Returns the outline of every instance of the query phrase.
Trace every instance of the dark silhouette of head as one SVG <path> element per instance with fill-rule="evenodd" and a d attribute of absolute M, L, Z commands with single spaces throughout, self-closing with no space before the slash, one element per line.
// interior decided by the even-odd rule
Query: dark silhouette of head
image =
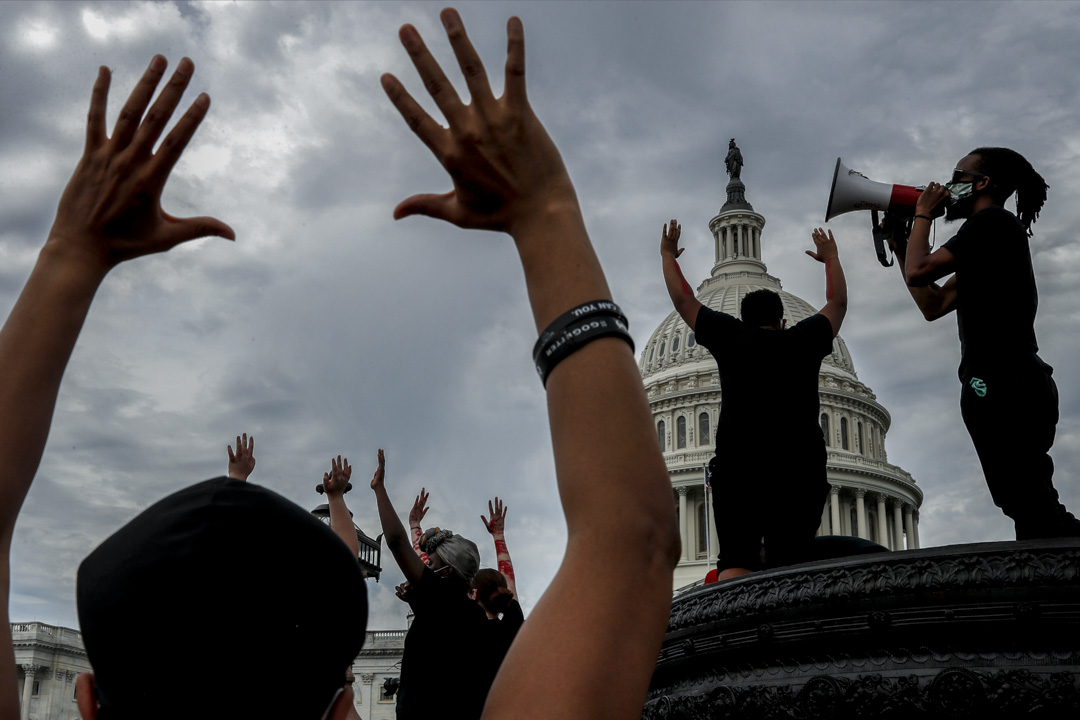
<path fill-rule="evenodd" d="M 742 300 L 740 310 L 743 321 L 754 327 L 780 327 L 783 314 L 783 305 L 779 295 L 772 290 L 762 289 L 748 293 Z"/>
<path fill-rule="evenodd" d="M 485 568 L 478 571 L 472 580 L 472 588 L 476 593 L 476 600 L 487 612 L 497 615 L 505 612 L 513 597 L 503 574 L 497 570 L 489 568 Z"/>
<path fill-rule="evenodd" d="M 988 192 L 996 204 L 1002 205 L 1015 191 L 1017 214 L 1018 218 L 1028 234 L 1032 234 L 1031 228 L 1043 206 L 1047 197 L 1048 185 L 1042 177 L 1022 155 L 1010 149 L 997 147 L 980 147 L 968 154 L 977 157 L 976 170 L 989 178 Z"/>

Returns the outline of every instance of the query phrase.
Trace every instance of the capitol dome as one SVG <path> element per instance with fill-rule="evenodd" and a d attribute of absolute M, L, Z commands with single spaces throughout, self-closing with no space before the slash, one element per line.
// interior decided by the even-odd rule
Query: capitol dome
<path fill-rule="evenodd" d="M 820 421 L 827 445 L 827 474 L 831 489 L 817 534 L 863 537 L 892 549 L 918 548 L 918 511 L 923 495 L 910 474 L 888 461 L 884 440 L 892 420 L 869 387 L 859 380 L 847 345 L 839 335 L 833 342 L 833 352 L 824 358 L 819 373 Z M 704 468 L 714 454 L 716 426 L 722 401 L 719 374 L 715 360 L 677 313 L 673 310 L 652 334 L 641 352 L 639 365 L 672 485 L 682 540 L 682 556 L 675 572 L 675 590 L 701 583 L 707 571 L 716 566 L 717 546 L 710 492 L 704 488 Z M 716 258 L 711 274 L 697 289 L 696 298 L 709 308 L 738 317 L 742 297 L 756 289 L 771 289 L 780 295 L 788 328 L 819 311 L 805 300 L 783 290 L 779 279 L 768 274 L 761 253 L 761 233 L 766 220 L 745 201 L 743 184 L 736 174 L 727 186 L 727 202 L 709 224 Z M 691 247 L 694 241 L 688 232 L 682 244 Z"/>

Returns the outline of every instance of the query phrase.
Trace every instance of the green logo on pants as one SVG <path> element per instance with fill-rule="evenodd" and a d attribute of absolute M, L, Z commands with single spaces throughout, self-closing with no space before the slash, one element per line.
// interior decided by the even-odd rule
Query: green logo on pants
<path fill-rule="evenodd" d="M 976 394 L 980 397 L 984 397 L 987 393 L 987 386 L 984 380 L 973 377 L 970 382 L 970 385 Z"/>

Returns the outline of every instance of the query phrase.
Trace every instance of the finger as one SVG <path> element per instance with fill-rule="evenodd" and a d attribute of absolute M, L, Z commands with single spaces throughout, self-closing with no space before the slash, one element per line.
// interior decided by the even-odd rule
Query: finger
<path fill-rule="evenodd" d="M 248 443 L 248 436 L 244 432 L 242 436 L 243 443 L 241 447 L 246 447 Z"/>
<path fill-rule="evenodd" d="M 681 248 L 676 251 L 676 258 L 680 257 L 681 255 L 685 250 L 685 248 Z"/>
<path fill-rule="evenodd" d="M 835 242 L 835 239 L 831 230 L 832 229 L 828 230 L 828 239 L 833 242 Z"/>
<path fill-rule="evenodd" d="M 235 457 L 231 445 L 227 447 L 229 462 L 231 463 L 235 462 Z"/>
<path fill-rule="evenodd" d="M 167 60 L 162 55 L 155 55 L 121 110 L 113 132 L 112 141 L 119 150 L 127 147 L 139 126 L 143 115 L 167 66 Z"/>
<path fill-rule="evenodd" d="M 205 116 L 210 106 L 210 97 L 205 93 L 201 93 L 192 104 L 161 143 L 154 155 L 150 165 L 155 181 L 162 187 Z"/>
<path fill-rule="evenodd" d="M 440 17 L 445 29 L 470 93 L 472 102 L 481 108 L 491 107 L 495 100 L 486 71 L 478 54 L 467 35 L 464 25 L 457 11 L 451 8 L 442 10 Z"/>
<path fill-rule="evenodd" d="M 459 226 L 463 226 L 468 216 L 458 202 L 454 190 L 440 195 L 436 194 L 417 194 L 403 200 L 394 210 L 393 216 L 395 220 L 414 215 L 421 215 L 446 221 Z"/>
<path fill-rule="evenodd" d="M 95 149 L 107 141 L 106 128 L 106 117 L 108 93 L 111 81 L 111 71 L 106 67 L 101 65 L 92 92 L 91 101 L 87 117 L 87 130 L 85 151 L 89 152 Z"/>
<path fill-rule="evenodd" d="M 191 79 L 194 68 L 193 62 L 185 56 L 181 60 L 172 76 L 144 117 L 131 145 L 141 152 L 150 153 L 176 108 Z"/>
<path fill-rule="evenodd" d="M 330 482 L 330 474 L 324 472 L 324 480 L 323 478 L 324 485 Z"/>
<path fill-rule="evenodd" d="M 516 16 L 510 18 L 507 23 L 507 35 L 508 39 L 506 64 L 505 69 L 504 95 L 512 107 L 521 108 L 528 105 L 525 77 L 525 51 L 523 26 L 520 19 Z"/>
<path fill-rule="evenodd" d="M 249 452 L 253 453 L 254 445 L 254 438 L 255 437 L 251 436 L 249 442 Z"/>
<path fill-rule="evenodd" d="M 400 82 L 393 75 L 385 74 L 380 78 L 384 91 L 406 122 L 410 130 L 441 160 L 444 154 L 442 149 L 442 145 L 449 132 L 433 119 L 412 97 Z"/>
<path fill-rule="evenodd" d="M 416 28 L 410 24 L 406 24 L 399 30 L 399 38 L 409 55 L 431 97 L 447 119 L 452 125 L 454 120 L 461 115 L 464 107 L 456 91 L 445 75 L 441 67 L 431 54 Z"/>

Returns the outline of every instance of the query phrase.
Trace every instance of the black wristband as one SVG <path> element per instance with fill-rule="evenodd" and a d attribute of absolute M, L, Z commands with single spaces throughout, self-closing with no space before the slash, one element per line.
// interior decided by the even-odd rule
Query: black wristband
<path fill-rule="evenodd" d="M 533 348 L 533 359 L 537 362 L 542 348 L 550 342 L 552 338 L 561 333 L 567 326 L 576 321 L 598 314 L 609 314 L 619 318 L 628 327 L 628 321 L 625 315 L 617 305 L 611 301 L 602 299 L 587 302 L 569 310 L 552 321 L 540 335 Z"/>
<path fill-rule="evenodd" d="M 564 359 L 592 341 L 604 337 L 620 337 L 629 343 L 633 352 L 634 344 L 628 330 L 628 322 L 616 305 L 608 301 L 595 301 L 575 308 L 559 318 L 543 332 L 534 349 L 534 359 L 537 371 L 544 386 L 552 370 Z"/>
<path fill-rule="evenodd" d="M 933 218 L 931 216 L 922 214 L 916 214 L 913 219 L 917 219 L 921 218 L 926 219 L 931 222 L 933 222 Z"/>

